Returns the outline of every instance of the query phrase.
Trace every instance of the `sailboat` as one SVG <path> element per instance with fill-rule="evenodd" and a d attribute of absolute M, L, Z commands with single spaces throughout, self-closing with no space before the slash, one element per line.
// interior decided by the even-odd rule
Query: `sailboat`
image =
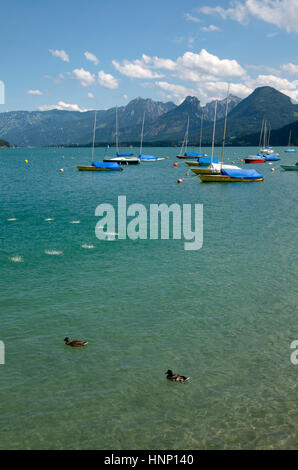
<path fill-rule="evenodd" d="M 212 143 L 211 163 L 209 168 L 210 172 L 203 174 L 204 173 L 199 173 L 200 178 L 202 182 L 243 182 L 262 181 L 263 179 L 261 174 L 255 170 L 244 170 L 236 166 L 232 165 L 224 165 L 223 162 L 224 149 L 226 133 L 226 126 L 227 118 L 228 104 L 229 86 L 228 90 L 226 102 L 226 107 L 224 129 L 222 147 L 221 157 L 221 161 L 218 166 L 214 167 L 213 161 L 214 145 L 215 130 L 216 114 L 217 100 L 216 99 Z M 196 173 L 197 168 L 191 170 Z"/>
<path fill-rule="evenodd" d="M 132 153 L 125 154 L 123 153 L 119 153 L 119 147 L 118 126 L 118 108 L 116 105 L 116 132 L 115 136 L 116 140 L 116 157 L 114 157 L 104 158 L 104 162 L 116 162 L 120 164 L 138 164 L 140 163 L 140 159 L 138 157 L 134 157 Z"/>
<path fill-rule="evenodd" d="M 176 157 L 180 159 L 190 158 L 192 158 L 186 155 L 186 154 L 188 143 L 189 124 L 189 116 L 188 116 L 186 129 L 180 152 Z"/>
<path fill-rule="evenodd" d="M 223 168 L 226 169 L 240 169 L 235 165 L 224 165 L 222 162 L 223 157 L 225 140 L 226 128 L 227 115 L 228 107 L 228 102 L 229 88 L 228 91 L 226 102 L 225 122 L 224 125 L 224 135 L 223 139 L 221 157 L 221 161 L 218 163 L 218 159 L 214 159 L 213 154 L 214 156 L 214 145 L 215 133 L 216 121 L 217 103 L 217 99 L 215 103 L 214 118 L 213 131 L 212 142 L 211 159 L 210 163 L 207 167 L 195 168 L 191 168 L 192 172 L 196 174 L 219 174 Z"/>
<path fill-rule="evenodd" d="M 284 151 L 287 152 L 296 152 L 296 149 L 290 148 L 291 142 L 291 131 L 290 129 L 288 144 L 288 148 Z"/>
<path fill-rule="evenodd" d="M 280 165 L 284 170 L 293 171 L 298 171 L 298 161 L 296 164 L 292 165 Z"/>
<path fill-rule="evenodd" d="M 80 171 L 120 171 L 124 169 L 116 162 L 94 162 L 94 146 L 95 142 L 96 124 L 96 115 L 97 111 L 95 109 L 94 124 L 93 132 L 92 153 L 92 164 L 87 166 L 82 165 L 78 165 L 77 168 Z"/>
<path fill-rule="evenodd" d="M 259 152 L 255 155 L 250 155 L 243 160 L 248 164 L 253 163 L 264 163 L 268 161 L 276 161 L 280 160 L 279 154 L 275 153 L 273 149 L 269 145 L 270 136 L 271 128 L 270 123 L 267 131 L 267 121 L 263 118 L 262 125 L 260 134 L 259 145 Z M 263 148 L 261 148 L 262 136 L 263 138 Z"/>
<path fill-rule="evenodd" d="M 164 157 L 159 157 L 150 155 L 146 155 L 142 154 L 143 139 L 144 129 L 145 115 L 145 111 L 144 111 L 142 123 L 142 127 L 140 143 L 140 153 L 138 158 L 139 158 L 141 162 L 151 162 L 156 161 L 163 160 L 166 158 Z"/>
<path fill-rule="evenodd" d="M 197 161 L 188 161 L 184 162 L 189 166 L 193 166 L 191 167 L 198 166 L 208 166 L 210 163 L 210 159 L 209 159 L 207 154 L 203 154 L 202 151 L 202 136 L 203 124 L 204 110 L 202 110 L 201 119 L 200 139 L 199 148 L 199 153 L 195 152 L 191 153 L 193 154 L 187 153 L 187 155 L 191 155 L 197 158 Z"/>

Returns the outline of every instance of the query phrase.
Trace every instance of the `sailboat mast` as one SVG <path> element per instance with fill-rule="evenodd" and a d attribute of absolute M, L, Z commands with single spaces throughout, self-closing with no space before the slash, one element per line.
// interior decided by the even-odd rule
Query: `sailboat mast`
<path fill-rule="evenodd" d="M 188 115 L 187 128 L 186 134 L 185 145 L 187 151 L 188 143 L 189 127 L 189 117 Z"/>
<path fill-rule="evenodd" d="M 263 132 L 264 124 L 264 119 L 263 117 L 262 123 L 260 135 L 259 144 L 259 150 L 261 149 L 261 145 Z"/>
<path fill-rule="evenodd" d="M 226 134 L 226 125 L 227 121 L 228 107 L 228 100 L 229 94 L 230 84 L 228 84 L 228 88 L 226 100 L 225 118 L 224 125 L 223 141 L 222 144 L 221 160 L 221 164 L 222 166 L 224 151 L 225 140 Z"/>
<path fill-rule="evenodd" d="M 271 127 L 271 124 L 269 123 L 268 131 L 267 146 L 268 148 L 270 144 Z"/>
<path fill-rule="evenodd" d="M 95 140 L 96 124 L 96 115 L 97 111 L 95 109 L 94 123 L 93 136 L 92 151 L 92 160 L 93 162 L 94 154 L 94 148 Z"/>
<path fill-rule="evenodd" d="M 189 119 L 189 115 L 188 117 L 187 126 L 186 125 L 186 130 L 182 144 L 180 152 L 180 155 L 184 155 L 183 154 L 185 148 L 185 152 L 187 150 L 188 138 Z"/>
<path fill-rule="evenodd" d="M 215 103 L 214 118 L 213 132 L 212 143 L 211 160 L 211 165 L 213 161 L 214 147 L 215 131 L 216 120 L 217 104 L 217 99 Z"/>
<path fill-rule="evenodd" d="M 203 123 L 204 110 L 202 110 L 201 119 L 201 123 L 200 138 L 199 153 L 201 154 L 202 139 L 202 135 Z"/>
<path fill-rule="evenodd" d="M 266 121 L 265 119 L 264 125 L 264 129 L 263 142 L 263 148 L 266 148 Z"/>
<path fill-rule="evenodd" d="M 118 109 L 116 105 L 116 136 L 115 134 L 116 142 L 116 153 L 118 153 Z"/>
<path fill-rule="evenodd" d="M 291 137 L 291 129 L 289 133 L 288 147 L 290 147 Z"/>
<path fill-rule="evenodd" d="M 145 115 L 145 109 L 144 111 L 142 125 L 141 137 L 140 144 L 140 156 L 142 152 L 143 138 L 144 127 Z"/>

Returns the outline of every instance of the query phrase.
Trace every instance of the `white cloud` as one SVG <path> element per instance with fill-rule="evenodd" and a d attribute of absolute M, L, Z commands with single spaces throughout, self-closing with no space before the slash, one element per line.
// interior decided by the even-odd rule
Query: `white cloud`
<path fill-rule="evenodd" d="M 201 31 L 208 32 L 216 31 L 220 31 L 220 28 L 212 24 L 207 27 L 203 27 L 202 26 Z"/>
<path fill-rule="evenodd" d="M 43 94 L 44 93 L 37 89 L 35 90 L 29 90 L 28 89 L 27 94 L 34 95 L 42 96 Z"/>
<path fill-rule="evenodd" d="M 76 104 L 72 104 L 66 103 L 62 101 L 59 101 L 58 104 L 54 105 L 43 105 L 38 107 L 39 110 L 42 111 L 46 111 L 56 109 L 60 110 L 75 111 L 84 112 L 89 110 L 87 109 L 81 108 Z"/>
<path fill-rule="evenodd" d="M 201 21 L 196 17 L 189 13 L 186 13 L 184 16 L 187 21 L 193 22 L 197 23 Z"/>
<path fill-rule="evenodd" d="M 294 84 L 286 79 L 272 75 L 259 75 L 254 81 L 253 79 L 253 83 L 255 87 L 262 86 L 269 86 L 281 91 L 282 90 L 293 90 L 296 88 Z"/>
<path fill-rule="evenodd" d="M 54 83 L 57 84 L 61 82 L 64 78 L 64 75 L 61 73 L 60 73 L 55 77 L 51 76 L 51 75 L 46 74 L 45 73 L 44 78 L 46 78 L 50 80 Z"/>
<path fill-rule="evenodd" d="M 184 86 L 176 84 L 172 84 L 165 81 L 157 81 L 159 82 L 155 82 L 155 85 L 163 90 L 167 92 L 170 92 L 170 95 L 168 93 L 168 98 L 170 98 L 170 96 L 175 97 L 177 99 L 181 99 L 186 97 L 187 96 L 191 95 L 195 95 L 197 94 L 196 90 L 184 87 Z"/>
<path fill-rule="evenodd" d="M 86 59 L 92 62 L 96 65 L 98 65 L 99 61 L 99 59 L 93 54 L 87 51 L 84 54 Z"/>
<path fill-rule="evenodd" d="M 246 74 L 245 70 L 240 66 L 236 60 L 224 59 L 220 59 L 216 56 L 209 53 L 203 48 L 199 54 L 191 52 L 187 52 L 181 57 L 177 58 L 177 64 L 179 69 L 182 70 L 185 68 L 195 71 L 199 71 L 217 76 L 229 76 L 240 77 Z"/>
<path fill-rule="evenodd" d="M 130 99 L 129 98 L 127 94 L 123 94 L 123 98 L 126 100 Z"/>
<path fill-rule="evenodd" d="M 142 54 L 142 59 L 145 64 L 154 68 L 159 68 L 169 70 L 174 70 L 176 67 L 176 62 L 171 59 L 167 59 L 156 57 L 158 56 L 151 57 L 144 54 Z"/>
<path fill-rule="evenodd" d="M 244 24 L 248 23 L 249 19 L 253 17 L 274 25 L 289 32 L 298 32 L 298 4 L 297 0 L 243 0 L 245 1 L 235 0 L 230 3 L 230 7 L 226 9 L 219 6 L 214 7 L 204 6 L 199 9 L 203 14 L 216 14 L 220 16 L 224 19 L 230 18 Z"/>
<path fill-rule="evenodd" d="M 102 86 L 107 88 L 114 89 L 118 88 L 119 86 L 118 80 L 110 74 L 107 74 L 103 71 L 99 71 L 98 74 L 98 83 Z"/>
<path fill-rule="evenodd" d="M 132 62 L 125 60 L 122 61 L 122 65 L 113 59 L 112 63 L 116 70 L 122 74 L 127 76 L 133 78 L 149 79 L 162 78 L 163 76 L 151 70 L 146 63 L 146 55 L 144 60 L 136 60 Z"/>
<path fill-rule="evenodd" d="M 63 61 L 65 62 L 69 62 L 70 60 L 68 54 L 63 50 L 57 50 L 49 49 L 49 52 L 54 56 L 59 58 Z"/>
<path fill-rule="evenodd" d="M 283 64 L 281 68 L 287 73 L 292 75 L 292 74 L 297 76 L 298 74 L 298 65 L 291 63 L 287 63 L 289 64 Z"/>
<path fill-rule="evenodd" d="M 95 97 L 93 93 L 89 92 L 88 91 L 88 96 L 90 99 L 94 99 Z"/>
<path fill-rule="evenodd" d="M 86 87 L 91 85 L 95 83 L 95 76 L 88 71 L 87 71 L 82 68 L 80 69 L 74 69 L 73 72 L 72 71 L 74 77 L 80 82 L 82 86 Z"/>

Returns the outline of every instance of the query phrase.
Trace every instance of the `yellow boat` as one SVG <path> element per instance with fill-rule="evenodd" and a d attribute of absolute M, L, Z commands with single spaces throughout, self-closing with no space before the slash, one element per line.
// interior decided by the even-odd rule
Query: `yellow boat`
<path fill-rule="evenodd" d="M 112 166 L 104 167 L 88 166 L 78 165 L 77 168 L 80 171 L 123 171 L 123 168 L 119 166 L 120 167 L 110 167 Z"/>
<path fill-rule="evenodd" d="M 235 183 L 236 182 L 259 182 L 264 180 L 263 176 L 252 178 L 240 177 L 232 177 L 227 175 L 221 174 L 199 174 L 200 178 L 202 182 L 219 182 L 224 183 L 231 182 Z"/>

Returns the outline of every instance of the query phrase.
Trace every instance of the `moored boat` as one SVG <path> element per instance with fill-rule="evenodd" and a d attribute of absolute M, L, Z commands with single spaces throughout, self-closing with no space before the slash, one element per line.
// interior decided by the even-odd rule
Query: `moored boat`
<path fill-rule="evenodd" d="M 121 171 L 124 169 L 116 162 L 93 162 L 92 164 L 88 166 L 82 165 L 78 165 L 77 168 L 80 171 Z"/>
<path fill-rule="evenodd" d="M 202 182 L 219 182 L 223 183 L 228 182 L 259 182 L 264 180 L 263 176 L 259 172 L 255 170 L 233 169 L 222 169 L 220 174 L 201 174 L 199 175 Z"/>
<path fill-rule="evenodd" d="M 117 153 L 116 156 L 117 157 L 104 158 L 103 162 L 113 162 L 117 163 L 121 165 L 135 164 L 139 164 L 140 163 L 140 159 L 138 157 L 132 156 L 134 154 L 121 154 Z"/>
<path fill-rule="evenodd" d="M 209 166 L 211 163 L 211 158 L 201 156 L 203 157 L 199 157 L 196 161 L 185 161 L 185 164 L 192 167 L 203 166 Z M 213 158 L 212 161 L 214 163 L 220 163 L 218 159 L 217 158 Z"/>
<path fill-rule="evenodd" d="M 115 162 L 121 165 L 134 164 L 139 164 L 141 160 L 137 157 L 135 157 L 133 153 L 119 153 L 119 147 L 118 126 L 118 107 L 116 106 L 115 116 L 116 118 L 116 130 L 115 134 L 116 142 L 116 156 L 114 157 L 107 157 L 102 161 L 110 163 L 111 162 Z"/>
<path fill-rule="evenodd" d="M 201 174 L 220 174 L 222 169 L 239 169 L 241 168 L 235 165 L 229 165 L 217 163 L 211 163 L 213 164 L 207 167 L 197 167 L 191 168 L 191 171 L 196 174 L 200 175 Z"/>
<path fill-rule="evenodd" d="M 91 165 L 77 165 L 78 172 L 79 171 L 117 171 L 122 170 L 122 167 L 116 162 L 92 162 Z M 93 133 L 92 152 L 92 161 L 94 158 L 94 146 L 95 142 L 96 124 L 96 114 L 97 112 L 95 110 L 94 123 Z"/>
<path fill-rule="evenodd" d="M 283 168 L 284 170 L 291 171 L 298 171 L 298 161 L 296 164 L 292 165 L 280 165 L 282 169 Z"/>
<path fill-rule="evenodd" d="M 249 156 L 244 159 L 245 163 L 265 163 L 266 161 L 265 157 L 262 157 L 257 155 L 255 156 Z"/>
<path fill-rule="evenodd" d="M 291 131 L 290 129 L 288 144 L 288 148 L 284 151 L 286 152 L 290 152 L 288 153 L 292 152 L 296 152 L 296 149 L 292 148 L 290 148 L 291 144 Z"/>

